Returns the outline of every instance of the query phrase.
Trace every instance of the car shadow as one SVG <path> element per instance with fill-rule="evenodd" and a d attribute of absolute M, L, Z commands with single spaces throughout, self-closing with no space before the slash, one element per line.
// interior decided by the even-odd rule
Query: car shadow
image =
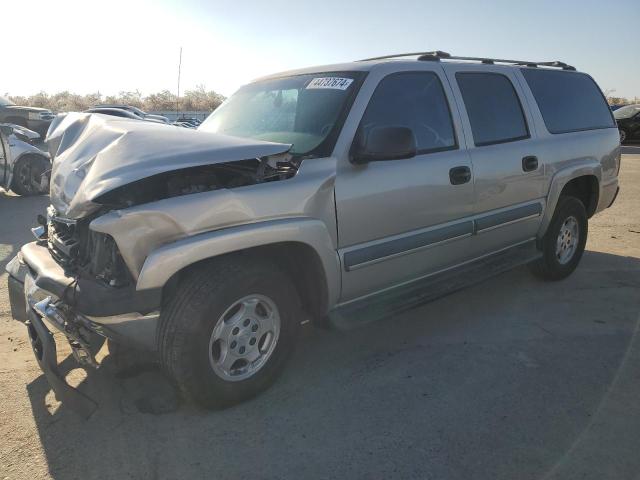
<path fill-rule="evenodd" d="M 418 477 L 481 478 L 514 478 L 504 467 L 514 461 L 522 478 L 538 478 L 558 461 L 590 423 L 588 412 L 596 411 L 616 375 L 634 331 L 640 306 L 640 260 L 587 250 L 578 271 L 562 282 L 549 283 L 536 280 L 523 267 L 393 317 L 346 331 L 324 331 L 305 325 L 296 351 L 282 376 L 271 388 L 249 401 L 226 410 L 208 411 L 181 402 L 178 394 L 147 354 L 125 363 L 114 355 L 104 354 L 100 370 L 80 374 L 72 357 L 64 358 L 60 367 L 80 389 L 100 404 L 91 419 L 83 420 L 55 400 L 43 374 L 26 387 L 50 475 L 57 480 L 84 478 L 235 478 L 249 474 L 257 478 Z M 482 471 L 468 466 L 482 464 Z"/>

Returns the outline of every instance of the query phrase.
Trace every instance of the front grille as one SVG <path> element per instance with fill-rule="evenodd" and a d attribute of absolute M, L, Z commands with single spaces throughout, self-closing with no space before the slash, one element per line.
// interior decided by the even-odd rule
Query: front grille
<path fill-rule="evenodd" d="M 58 216 L 52 206 L 47 211 L 48 248 L 53 258 L 69 273 L 77 274 L 84 273 L 105 283 L 112 286 L 121 286 L 130 283 L 131 278 L 115 242 L 111 236 L 89 230 L 89 225 L 93 217 L 77 220 L 68 219 Z"/>

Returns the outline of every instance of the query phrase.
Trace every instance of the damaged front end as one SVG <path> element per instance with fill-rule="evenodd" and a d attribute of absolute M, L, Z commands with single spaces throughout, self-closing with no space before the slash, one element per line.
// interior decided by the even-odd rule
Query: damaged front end
<path fill-rule="evenodd" d="M 36 241 L 23 246 L 19 254 L 8 264 L 10 300 L 13 316 L 27 325 L 34 352 L 58 399 L 66 403 L 85 418 L 95 410 L 95 403 L 67 384 L 57 367 L 55 342 L 51 331 L 61 332 L 68 341 L 75 358 L 82 366 L 98 368 L 95 355 L 107 337 L 148 350 L 155 349 L 155 331 L 161 303 L 161 288 L 138 290 L 136 286 L 138 269 L 122 255 L 119 235 L 103 231 L 96 225 L 111 215 L 118 216 L 135 207 L 187 196 L 274 182 L 294 177 L 301 163 L 289 154 L 290 145 L 250 140 L 150 123 L 128 121 L 99 115 L 69 114 L 58 118 L 52 124 L 47 141 L 53 161 L 50 192 L 51 204 L 44 216 L 39 216 L 40 226 L 33 229 Z M 148 247 L 173 240 L 181 234 L 148 217 L 156 234 L 153 240 L 145 237 L 144 229 L 138 225 L 127 234 Z"/>

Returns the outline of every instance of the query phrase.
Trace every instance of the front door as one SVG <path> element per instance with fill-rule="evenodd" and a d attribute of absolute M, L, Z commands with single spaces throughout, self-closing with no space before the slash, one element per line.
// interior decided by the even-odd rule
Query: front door
<path fill-rule="evenodd" d="M 401 126 L 411 128 L 416 138 L 417 155 L 409 159 L 370 162 L 364 165 L 354 165 L 346 158 L 339 158 L 335 189 L 338 226 L 339 251 L 343 268 L 342 301 L 348 301 L 447 267 L 464 259 L 473 229 L 472 221 L 468 218 L 473 210 L 474 190 L 470 157 L 461 142 L 459 117 L 441 67 L 437 65 L 420 65 L 418 70 L 391 73 L 371 72 L 361 91 L 361 95 L 371 95 L 354 135 L 365 135 L 370 128 L 384 126 Z"/>

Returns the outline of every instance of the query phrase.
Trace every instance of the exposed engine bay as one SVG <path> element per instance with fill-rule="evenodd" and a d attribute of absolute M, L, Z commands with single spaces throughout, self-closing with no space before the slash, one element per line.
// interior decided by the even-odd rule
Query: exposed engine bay
<path fill-rule="evenodd" d="M 225 188 L 234 188 L 266 182 L 288 179 L 295 175 L 300 165 L 300 160 L 294 160 L 290 154 L 284 154 L 269 157 L 193 167 L 166 172 L 142 179 L 118 188 L 98 197 L 94 201 L 109 208 L 123 208 L 173 197 L 198 193 Z"/>
<path fill-rule="evenodd" d="M 133 279 L 121 256 L 116 243 L 110 235 L 90 230 L 89 226 L 92 220 L 114 209 L 121 209 L 169 198 L 225 188 L 233 188 L 287 179 L 295 175 L 300 162 L 292 161 L 289 155 L 280 155 L 275 158 L 256 159 L 195 167 L 167 172 L 143 179 L 108 192 L 93 201 L 103 206 L 97 211 L 80 219 L 69 219 L 58 215 L 54 207 L 49 206 L 46 222 L 42 222 L 45 228 L 47 246 L 52 256 L 69 274 L 82 275 L 96 279 L 111 287 L 120 287 L 133 284 Z"/>
<path fill-rule="evenodd" d="M 70 276 L 85 276 L 99 281 L 111 287 L 120 287 L 129 285 L 133 282 L 131 276 L 123 261 L 113 237 L 89 230 L 89 224 L 96 215 L 76 221 L 58 217 L 54 209 L 50 206 L 47 212 L 46 229 L 41 238 L 46 241 L 47 247 L 52 256 L 65 270 Z"/>

